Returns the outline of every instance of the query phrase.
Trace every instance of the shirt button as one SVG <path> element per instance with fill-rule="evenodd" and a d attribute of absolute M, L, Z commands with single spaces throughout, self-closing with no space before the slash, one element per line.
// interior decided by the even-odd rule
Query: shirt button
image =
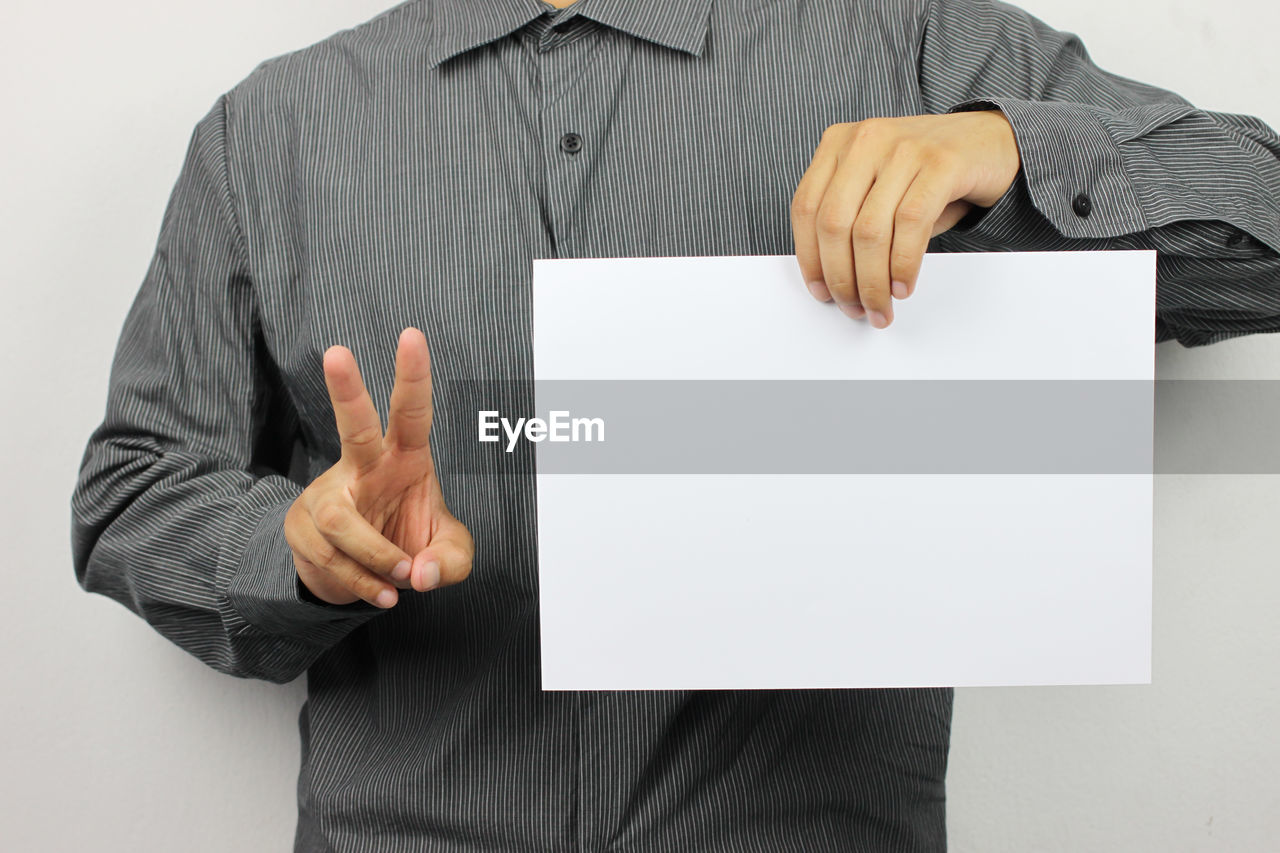
<path fill-rule="evenodd" d="M 1072 209 L 1080 217 L 1088 217 L 1092 210 L 1092 203 L 1090 197 L 1084 193 L 1080 193 L 1074 199 L 1072 203 Z"/>
<path fill-rule="evenodd" d="M 570 132 L 562 135 L 559 142 L 561 150 L 569 154 L 576 154 L 581 150 L 583 143 L 583 139 L 578 133 Z"/>

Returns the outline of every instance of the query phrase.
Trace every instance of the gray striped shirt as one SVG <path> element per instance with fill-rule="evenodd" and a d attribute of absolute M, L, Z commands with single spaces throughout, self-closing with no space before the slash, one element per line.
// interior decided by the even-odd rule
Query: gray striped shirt
<path fill-rule="evenodd" d="M 224 95 L 197 126 L 145 277 L 118 341 L 104 422 L 91 436 L 72 503 L 75 570 L 84 588 L 114 597 L 188 651 L 225 673 L 285 682 L 307 672 L 297 849 L 380 851 L 702 851 L 943 850 L 944 783 L 951 709 L 950 690 L 542 694 L 539 688 L 534 494 L 529 465 L 510 473 L 447 463 L 474 451 L 475 435 L 461 431 L 465 381 L 530 379 L 531 258 L 790 253 L 789 200 L 824 128 L 839 121 L 998 106 L 1013 123 L 1025 171 L 997 206 L 934 241 L 933 250 L 1151 248 L 1160 250 L 1156 336 L 1195 345 L 1280 326 L 1280 140 L 1257 118 L 1200 111 L 1173 94 L 1099 71 L 1076 39 L 994 0 L 585 0 L 557 13 L 537 0 L 412 0 L 320 43 L 266 62 Z M 320 356 L 334 342 L 349 345 L 385 418 L 398 331 L 411 324 L 426 331 L 438 385 L 433 445 L 448 503 L 478 543 L 473 575 L 457 587 L 405 596 L 393 610 L 321 604 L 300 586 L 281 525 L 292 500 L 340 454 Z M 1084 346 L 1093 306 L 1064 301 L 1061 310 L 1078 312 Z"/>

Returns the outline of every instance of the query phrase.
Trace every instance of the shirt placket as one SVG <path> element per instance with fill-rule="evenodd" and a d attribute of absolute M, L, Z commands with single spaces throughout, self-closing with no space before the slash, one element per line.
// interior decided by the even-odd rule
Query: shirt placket
<path fill-rule="evenodd" d="M 572 7 L 558 17 L 554 26 L 534 27 L 535 35 L 526 41 L 526 48 L 532 52 L 539 76 L 538 141 L 543 167 L 543 214 L 557 258 L 589 255 L 589 247 L 577 245 L 575 227 L 584 214 L 582 207 L 586 187 L 605 144 L 603 94 L 613 89 L 612 82 L 604 79 L 601 72 L 610 66 L 601 56 L 614 39 L 603 26 L 583 17 L 569 17 Z"/>
<path fill-rule="evenodd" d="M 557 14 L 534 21 L 523 35 L 523 46 L 537 70 L 537 143 L 542 166 L 540 205 L 550 244 L 556 257 L 584 257 L 593 253 L 577 226 L 589 212 L 583 209 L 587 185 L 605 153 L 609 94 L 620 82 L 615 63 L 608 60 L 609 49 L 622 47 L 624 36 L 576 13 L 573 6 Z M 608 739 L 599 696 L 588 691 L 575 694 L 574 721 L 577 765 L 575 821 L 576 849 L 585 853 L 605 850 L 614 830 L 611 810 L 604 806 L 618 798 L 608 773 L 601 773 L 602 741 Z"/>

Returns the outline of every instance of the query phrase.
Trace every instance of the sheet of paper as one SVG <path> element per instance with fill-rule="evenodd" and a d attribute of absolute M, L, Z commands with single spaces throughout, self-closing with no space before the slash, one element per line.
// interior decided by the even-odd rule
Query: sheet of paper
<path fill-rule="evenodd" d="M 928 254 L 915 295 L 895 305 L 896 323 L 880 331 L 811 300 L 791 256 L 534 261 L 536 414 L 551 423 L 536 445 L 543 689 L 713 689 L 1146 683 L 1150 679 L 1154 252 Z"/>

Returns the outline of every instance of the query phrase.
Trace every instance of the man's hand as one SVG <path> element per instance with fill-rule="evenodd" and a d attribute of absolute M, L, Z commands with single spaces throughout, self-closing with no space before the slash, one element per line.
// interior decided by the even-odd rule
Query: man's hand
<path fill-rule="evenodd" d="M 361 599 L 386 609 L 398 601 L 397 587 L 422 591 L 465 580 L 472 566 L 474 546 L 470 533 L 447 509 L 435 472 L 429 442 L 432 419 L 432 391 L 429 357 L 425 336 L 418 329 L 408 328 L 400 335 L 386 437 L 382 432 L 380 417 L 364 385 L 352 353 L 346 347 L 332 346 L 324 354 L 323 367 L 341 441 L 341 459 L 306 488 L 287 513 L 284 528 L 300 579 L 315 596 L 330 603 L 343 604 Z"/>
<path fill-rule="evenodd" d="M 828 127 L 793 198 L 792 219 L 795 248 L 802 274 L 814 297 L 824 302 L 834 299 L 844 313 L 855 318 L 867 316 L 875 328 L 886 328 L 893 320 L 892 298 L 903 299 L 911 295 L 929 239 L 953 227 L 973 206 L 990 207 L 1010 188 L 1022 165 L 1011 126 L 998 110 L 900 118 L 879 118 Z"/>

